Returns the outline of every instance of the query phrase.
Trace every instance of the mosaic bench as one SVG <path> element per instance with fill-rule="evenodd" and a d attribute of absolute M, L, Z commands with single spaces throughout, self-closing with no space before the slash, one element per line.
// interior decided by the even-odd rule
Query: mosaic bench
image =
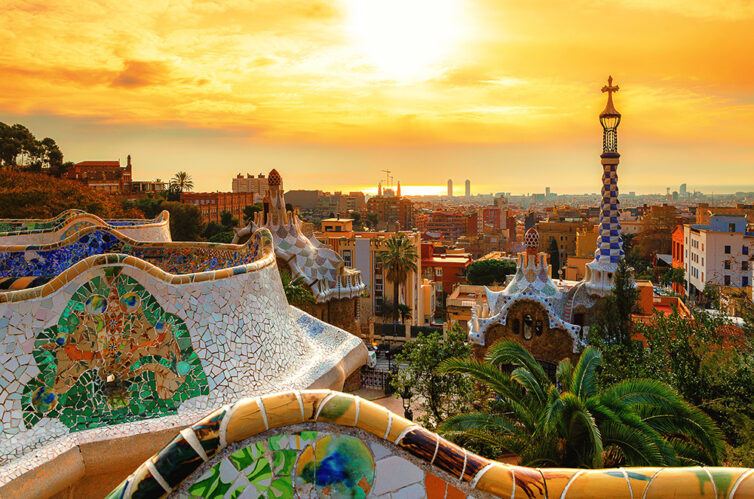
<path fill-rule="evenodd" d="M 31 477 L 59 480 L 60 461 L 45 475 L 38 469 L 48 463 L 92 443 L 127 439 L 116 454 L 128 454 L 136 436 L 141 438 L 139 446 L 156 450 L 163 441 L 149 437 L 186 426 L 211 411 L 240 398 L 287 388 L 332 387 L 341 388 L 345 378 L 366 362 L 367 352 L 361 340 L 288 305 L 275 261 L 271 234 L 259 229 L 244 246 L 232 245 L 165 243 L 161 246 L 132 242 L 131 254 L 111 253 L 87 256 L 39 287 L 0 292 L 0 497 L 4 497 L 2 486 Z M 166 247 L 204 262 L 171 274 L 146 259 L 170 268 L 175 263 Z M 239 264 L 206 271 L 192 271 L 204 267 L 215 257 Z M 113 234 L 109 229 L 89 228 L 78 235 Z M 246 256 L 234 258 L 224 254 L 232 251 Z M 94 462 L 106 462 L 101 455 Z"/>
<path fill-rule="evenodd" d="M 75 233 L 63 241 L 42 245 L 0 246 L 0 277 L 41 277 L 49 279 L 65 272 L 85 258 L 96 255 L 117 254 L 129 255 L 149 263 L 168 273 L 183 274 L 218 270 L 253 262 L 257 258 L 259 251 L 259 244 L 253 240 L 243 245 L 197 242 L 146 242 L 134 240 L 124 234 L 118 229 L 89 226 Z"/>
<path fill-rule="evenodd" d="M 108 499 L 172 497 L 207 498 L 285 497 L 420 498 L 441 499 L 483 497 L 532 498 L 660 498 L 671 497 L 702 498 L 713 497 L 734 499 L 754 496 L 754 469 L 720 467 L 584 469 L 529 468 L 492 461 L 474 454 L 376 404 L 352 395 L 326 390 L 291 391 L 244 399 L 220 409 L 177 434 L 167 445 L 140 466 L 108 495 Z"/>
<path fill-rule="evenodd" d="M 53 243 L 64 240 L 79 231 L 87 227 L 117 228 L 122 234 L 137 240 L 166 242 L 171 240 L 169 221 L 169 212 L 165 210 L 152 220 L 138 219 L 110 219 L 104 220 L 97 216 L 80 210 L 66 210 L 56 217 L 49 219 L 0 219 L 0 245 L 41 245 Z"/>

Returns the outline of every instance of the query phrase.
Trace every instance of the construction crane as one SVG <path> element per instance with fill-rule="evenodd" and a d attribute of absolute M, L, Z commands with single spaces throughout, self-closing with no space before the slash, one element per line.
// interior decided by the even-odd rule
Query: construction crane
<path fill-rule="evenodd" d="M 391 171 L 386 169 L 384 170 L 380 170 L 386 174 L 386 187 L 391 188 L 392 188 L 392 184 L 393 178 L 390 174 L 391 174 Z"/>

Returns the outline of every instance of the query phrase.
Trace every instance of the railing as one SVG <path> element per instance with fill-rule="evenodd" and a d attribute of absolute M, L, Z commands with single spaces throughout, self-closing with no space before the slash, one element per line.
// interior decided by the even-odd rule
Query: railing
<path fill-rule="evenodd" d="M 435 326 L 410 326 L 410 334 L 411 338 L 417 338 L 421 334 L 429 334 L 435 332 L 439 332 L 442 334 L 444 328 Z"/>

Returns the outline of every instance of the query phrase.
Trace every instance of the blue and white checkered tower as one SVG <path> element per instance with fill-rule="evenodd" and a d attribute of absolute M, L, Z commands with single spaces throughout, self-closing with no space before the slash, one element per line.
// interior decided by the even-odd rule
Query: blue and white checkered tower
<path fill-rule="evenodd" d="M 612 77 L 608 77 L 608 84 L 602 88 L 602 92 L 608 93 L 607 105 L 599 117 L 603 130 L 603 152 L 601 156 L 601 161 L 603 168 L 602 200 L 600 210 L 599 234 L 594 260 L 586 265 L 586 274 L 584 280 L 590 293 L 603 296 L 613 288 L 613 276 L 620 260 L 624 255 L 622 243 L 617 182 L 618 178 L 617 171 L 620 155 L 617 151 L 617 128 L 621 119 L 621 114 L 614 108 L 612 94 L 618 91 L 620 87 L 612 85 Z"/>

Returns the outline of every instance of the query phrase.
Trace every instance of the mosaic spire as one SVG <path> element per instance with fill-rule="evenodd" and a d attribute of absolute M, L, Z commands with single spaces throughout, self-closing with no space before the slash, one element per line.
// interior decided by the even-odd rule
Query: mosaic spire
<path fill-rule="evenodd" d="M 617 128 L 621 120 L 621 115 L 614 106 L 613 99 L 613 94 L 619 90 L 619 86 L 613 84 L 613 78 L 609 76 L 607 85 L 602 88 L 602 92 L 609 94 L 605 109 L 598 116 L 603 129 L 603 152 L 600 157 L 603 168 L 599 229 L 599 234 L 593 262 L 587 265 L 587 273 L 585 280 L 590 288 L 598 294 L 604 294 L 612 288 L 613 275 L 619 261 L 624 255 L 619 218 L 618 179 L 617 171 L 620 155 L 617 151 Z"/>

